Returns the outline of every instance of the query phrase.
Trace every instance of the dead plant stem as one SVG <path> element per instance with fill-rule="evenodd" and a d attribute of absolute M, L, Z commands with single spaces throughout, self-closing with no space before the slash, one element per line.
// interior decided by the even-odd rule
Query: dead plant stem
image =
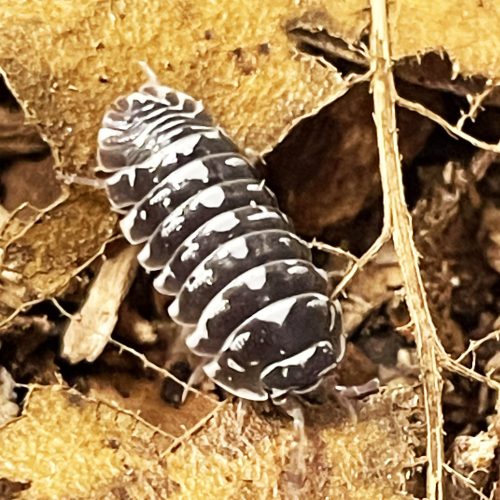
<path fill-rule="evenodd" d="M 379 165 L 382 182 L 384 203 L 384 212 L 389 214 L 394 246 L 402 272 L 407 304 L 415 329 L 415 339 L 420 361 L 426 419 L 427 437 L 427 497 L 431 500 L 444 498 L 442 481 L 444 453 L 443 449 L 442 378 L 438 361 L 439 341 L 429 310 L 418 261 L 419 257 L 413 238 L 411 217 L 405 201 L 396 122 L 395 104 L 397 97 L 392 70 L 386 0 L 371 0 L 371 31 L 370 40 L 371 64 L 373 69 L 372 88 L 374 104 L 374 115 L 379 153 Z"/>
<path fill-rule="evenodd" d="M 478 148 L 496 153 L 500 153 L 500 143 L 495 144 L 491 144 L 478 139 L 471 135 L 464 132 L 459 128 L 449 123 L 445 119 L 428 109 L 420 103 L 410 101 L 400 96 L 394 91 L 395 99 L 397 105 L 415 112 L 429 119 L 442 127 L 451 135 L 467 141 L 472 145 Z"/>
<path fill-rule="evenodd" d="M 385 243 L 390 240 L 391 236 L 390 219 L 384 218 L 384 223 L 382 231 L 375 241 L 365 253 L 356 261 L 352 265 L 342 279 L 335 288 L 331 296 L 332 298 L 336 298 L 347 286 L 362 268 L 378 255 L 379 252 Z"/>

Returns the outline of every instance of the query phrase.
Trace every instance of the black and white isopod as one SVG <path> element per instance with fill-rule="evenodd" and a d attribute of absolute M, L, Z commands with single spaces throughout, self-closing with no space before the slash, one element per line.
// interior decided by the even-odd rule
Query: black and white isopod
<path fill-rule="evenodd" d="M 221 129 L 214 124 L 201 103 L 185 94 L 157 84 L 147 84 L 129 95 L 118 99 L 106 114 L 98 138 L 100 168 L 110 174 L 106 181 L 106 189 L 113 209 L 123 214 L 121 229 L 129 243 L 143 245 L 138 259 L 145 269 L 156 274 L 154 285 L 161 293 L 176 296 L 168 310 L 175 321 L 190 328 L 185 342 L 191 351 L 202 358 L 203 370 L 215 383 L 230 393 L 249 400 L 283 402 L 287 396 L 303 394 L 317 387 L 343 357 L 345 346 L 339 302 L 328 299 L 326 274 L 311 263 L 311 254 L 307 244 L 294 234 L 292 223 L 279 209 L 274 195 L 266 188 L 253 167 Z"/>

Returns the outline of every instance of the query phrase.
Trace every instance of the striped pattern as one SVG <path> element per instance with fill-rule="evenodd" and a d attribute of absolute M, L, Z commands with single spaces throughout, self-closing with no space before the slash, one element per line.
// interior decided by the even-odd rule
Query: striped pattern
<path fill-rule="evenodd" d="M 139 91 L 117 100 L 104 118 L 98 139 L 99 145 L 98 158 L 101 169 L 109 173 L 106 183 L 112 209 L 124 215 L 121 221 L 122 232 L 130 243 L 143 245 L 138 258 L 143 268 L 155 274 L 154 285 L 158 291 L 175 297 L 168 310 L 175 322 L 191 327 L 185 342 L 190 350 L 201 357 L 205 373 L 218 384 L 231 393 L 250 400 L 281 400 L 289 394 L 300 394 L 315 388 L 343 357 L 345 346 L 339 303 L 328 298 L 326 274 L 312 265 L 309 247 L 294 234 L 291 222 L 278 208 L 275 197 L 264 185 L 253 168 L 223 131 L 214 125 L 201 103 L 184 94 L 160 85 L 145 85 Z"/>

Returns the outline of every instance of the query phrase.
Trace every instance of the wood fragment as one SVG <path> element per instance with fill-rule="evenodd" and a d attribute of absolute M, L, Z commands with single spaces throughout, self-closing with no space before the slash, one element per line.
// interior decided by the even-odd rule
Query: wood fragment
<path fill-rule="evenodd" d="M 63 337 L 62 355 L 72 363 L 76 363 L 84 360 L 92 362 L 100 355 L 110 338 L 118 318 L 118 310 L 131 284 L 137 270 L 136 247 L 129 246 L 115 256 L 104 261 L 95 280 L 91 286 L 88 297 L 79 314 L 72 316 L 68 328 Z"/>

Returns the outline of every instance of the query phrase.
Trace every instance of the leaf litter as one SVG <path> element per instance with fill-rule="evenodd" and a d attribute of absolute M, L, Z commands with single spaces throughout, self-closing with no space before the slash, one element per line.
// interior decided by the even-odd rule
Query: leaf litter
<path fill-rule="evenodd" d="M 311 238 L 317 261 L 329 271 L 335 294 L 342 298 L 350 340 L 348 354 L 339 372 L 340 383 L 362 383 L 377 374 L 389 388 L 359 405 L 357 423 L 332 401 L 308 407 L 307 479 L 302 493 L 313 498 L 398 498 L 406 496 L 436 498 L 492 498 L 497 490 L 494 458 L 498 444 L 498 236 L 498 86 L 498 13 L 489 2 L 403 2 L 389 6 L 389 24 L 385 20 L 385 2 L 328 4 L 285 2 L 265 4 L 257 17 L 251 1 L 239 5 L 199 6 L 172 1 L 171 30 L 159 23 L 158 2 L 150 1 L 150 34 L 146 36 L 132 4 L 88 2 L 71 8 L 55 2 L 51 11 L 43 4 L 7 9 L 0 65 L 12 95 L 3 90 L 1 107 L 8 123 L 2 130 L 2 264 L 0 357 L 4 406 L 9 416 L 1 428 L 0 490 L 13 497 L 215 497 L 286 497 L 290 453 L 296 443 L 291 425 L 273 410 L 219 398 L 211 384 L 203 384 L 179 410 L 167 406 L 160 396 L 170 342 L 177 331 L 165 315 L 165 298 L 152 293 L 147 275 L 140 271 L 123 302 L 128 284 L 103 287 L 101 255 L 113 256 L 114 220 L 100 191 L 59 183 L 52 169 L 92 176 L 95 134 L 102 111 L 115 96 L 141 83 L 136 61 L 147 60 L 164 80 L 204 99 L 218 119 L 247 151 L 264 160 L 260 167 L 304 236 Z M 71 366 L 60 355 L 58 339 L 79 321 L 78 311 L 95 295 L 110 301 L 113 321 L 82 356 L 79 341 L 66 354 L 98 360 Z M 188 26 L 182 20 L 188 11 L 194 23 Z M 158 43 L 167 49 L 162 54 L 152 50 Z M 441 30 L 444 21 L 458 29 Z M 217 20 L 223 11 L 230 24 Z M 489 35 L 477 38 L 478 26 Z M 45 171 L 47 183 L 35 180 Z"/>

